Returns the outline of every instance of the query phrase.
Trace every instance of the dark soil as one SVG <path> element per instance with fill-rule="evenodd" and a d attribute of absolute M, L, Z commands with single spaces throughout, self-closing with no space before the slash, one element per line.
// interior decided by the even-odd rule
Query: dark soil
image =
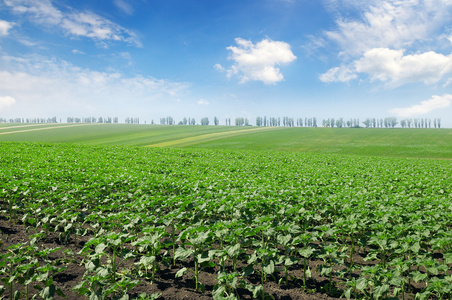
<path fill-rule="evenodd" d="M 193 275 L 190 271 L 180 278 L 175 278 L 176 272 L 183 267 L 193 268 L 193 260 L 188 260 L 173 266 L 160 265 L 161 269 L 152 283 L 144 279 L 128 293 L 132 299 L 143 293 L 150 294 L 161 293 L 160 299 L 195 299 L 199 300 L 212 299 L 212 294 L 218 272 L 218 267 L 208 268 L 200 272 L 199 280 L 205 287 L 205 292 L 196 291 Z M 328 289 L 329 278 L 320 277 L 318 272 L 313 271 L 313 277 L 307 280 L 306 287 L 303 287 L 303 266 L 298 264 L 289 269 L 290 278 L 286 285 L 283 272 L 278 272 L 268 277 L 264 285 L 264 290 L 275 299 L 287 300 L 292 299 L 341 299 L 344 288 L 345 279 L 333 278 L 335 284 L 332 288 Z M 40 249 L 62 248 L 48 256 L 59 267 L 66 266 L 65 270 L 53 276 L 55 286 L 63 291 L 66 298 L 56 295 L 53 299 L 66 299 L 71 300 L 87 298 L 72 290 L 75 285 L 82 281 L 86 270 L 82 256 L 78 252 L 82 249 L 84 244 L 89 240 L 90 236 L 79 237 L 76 246 L 72 240 L 67 244 L 62 244 L 58 237 L 58 233 L 51 233 L 49 236 L 36 242 Z M 5 254 L 9 246 L 21 243 L 29 243 L 30 235 L 34 234 L 36 229 L 29 227 L 28 229 L 19 221 L 15 224 L 9 222 L 5 216 L 0 216 L 0 242 L 4 241 L 0 251 L 1 255 Z M 246 289 L 240 287 L 237 291 L 240 299 L 252 299 L 252 293 Z M 260 284 L 260 276 L 256 273 L 247 277 L 248 282 L 256 286 Z M 370 263 L 363 261 L 363 256 L 355 253 L 353 262 L 362 265 Z M 317 266 L 321 264 L 320 260 L 309 261 L 310 270 L 316 270 Z M 126 260 L 120 262 L 120 267 L 129 267 L 134 261 Z M 24 290 L 24 287 L 16 282 L 14 290 Z M 68 249 L 72 250 L 73 256 L 69 257 L 63 253 Z M 11 298 L 7 288 L 3 295 L 7 299 Z M 32 286 L 29 291 L 31 295 L 38 293 Z M 422 287 L 413 286 L 414 293 L 420 291 Z M 358 277 L 359 273 L 350 275 Z M 244 266 L 239 264 L 239 268 Z"/>

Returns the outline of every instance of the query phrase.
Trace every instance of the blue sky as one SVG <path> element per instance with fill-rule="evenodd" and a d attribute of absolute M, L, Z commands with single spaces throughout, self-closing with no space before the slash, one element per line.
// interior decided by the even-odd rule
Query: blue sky
<path fill-rule="evenodd" d="M 170 0 L 162 1 L 140 0 L 0 0 L 0 117 L 7 118 L 51 117 L 56 116 L 64 121 L 67 117 L 139 117 L 142 123 L 171 115 L 177 121 L 184 118 L 218 117 L 223 125 L 226 118 L 247 117 L 253 124 L 257 116 L 279 117 L 358 118 L 363 122 L 366 117 L 441 118 L 443 127 L 452 127 L 452 13 L 452 0 L 371 0 L 365 1 L 343 0 Z"/>

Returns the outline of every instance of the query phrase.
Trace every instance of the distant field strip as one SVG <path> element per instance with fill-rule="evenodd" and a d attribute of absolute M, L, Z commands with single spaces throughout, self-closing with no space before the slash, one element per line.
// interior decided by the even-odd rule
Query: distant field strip
<path fill-rule="evenodd" d="M 50 125 L 48 124 L 37 124 L 35 125 L 28 125 L 20 126 L 8 127 L 0 128 L 1 130 L 12 129 L 12 131 L 4 132 L 0 132 L 0 135 L 4 135 L 11 134 L 27 132 L 35 131 L 39 131 L 51 129 L 57 129 L 67 127 L 87 126 L 88 125 L 96 125 L 94 124 L 83 124 L 63 125 L 59 125 L 48 127 L 46 127 L 42 128 L 42 127 L 30 129 L 19 130 L 15 130 L 16 128 L 23 127 L 35 127 L 45 125 Z"/>
<path fill-rule="evenodd" d="M 41 124 L 24 125 L 14 126 L 10 126 L 0 127 L 0 130 L 17 129 L 16 128 L 30 127 L 45 126 L 46 126 L 50 125 L 47 123 L 43 123 Z"/>
<path fill-rule="evenodd" d="M 190 137 L 169 141 L 153 144 L 148 145 L 145 147 L 163 147 L 182 146 L 186 146 L 196 144 L 202 142 L 210 141 L 228 137 L 236 136 L 260 131 L 266 131 L 270 130 L 279 129 L 276 127 L 259 127 L 261 128 L 245 129 L 231 131 L 211 133 L 207 134 Z"/>

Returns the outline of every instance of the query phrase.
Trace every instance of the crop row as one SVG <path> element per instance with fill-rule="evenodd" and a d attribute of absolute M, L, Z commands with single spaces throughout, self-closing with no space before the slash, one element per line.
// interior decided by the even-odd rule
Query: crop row
<path fill-rule="evenodd" d="M 5 284 L 4 295 L 13 295 L 13 286 L 34 283 L 41 297 L 49 298 L 61 292 L 50 278 L 70 263 L 72 259 L 52 264 L 40 254 L 39 241 L 56 234 L 64 250 L 73 245 L 78 252 L 86 271 L 81 281 L 71 288 L 90 299 L 128 299 L 132 294 L 139 299 L 155 299 L 159 294 L 133 294 L 133 290 L 142 280 L 151 283 L 158 279 L 165 268 L 177 268 L 176 278 L 192 274 L 195 291 L 204 291 L 206 287 L 199 276 L 204 271 L 216 277 L 216 283 L 208 292 L 216 299 L 237 299 L 246 291 L 256 298 L 272 297 L 264 288 L 270 280 L 282 286 L 292 285 L 308 291 L 314 281 L 319 291 L 334 297 L 373 299 L 451 299 L 452 292 L 452 161 L 262 152 L 190 150 L 11 143 L 1 143 L 1 214 L 10 222 L 23 224 L 28 227 L 31 241 L 1 250 L 0 276 Z M 16 290 L 17 297 L 28 293 Z"/>

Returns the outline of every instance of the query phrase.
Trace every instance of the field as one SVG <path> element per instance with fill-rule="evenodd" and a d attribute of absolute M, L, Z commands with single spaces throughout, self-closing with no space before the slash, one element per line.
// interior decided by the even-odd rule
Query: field
<path fill-rule="evenodd" d="M 225 127 L 218 126 L 74 125 L 0 126 L 1 179 L 0 200 L 0 272 L 2 297 L 61 299 L 63 294 L 70 299 L 202 299 L 452 299 L 452 130 L 419 130 Z"/>
<path fill-rule="evenodd" d="M 452 159 L 452 129 L 385 129 L 321 128 L 246 127 L 226 126 L 170 126 L 148 125 L 110 124 L 62 124 L 22 125 L 0 124 L 0 141 L 15 141 L 114 145 L 151 146 L 157 147 L 194 148 L 256 150 L 269 150 L 295 152 L 328 153 L 379 156 L 430 158 Z"/>

